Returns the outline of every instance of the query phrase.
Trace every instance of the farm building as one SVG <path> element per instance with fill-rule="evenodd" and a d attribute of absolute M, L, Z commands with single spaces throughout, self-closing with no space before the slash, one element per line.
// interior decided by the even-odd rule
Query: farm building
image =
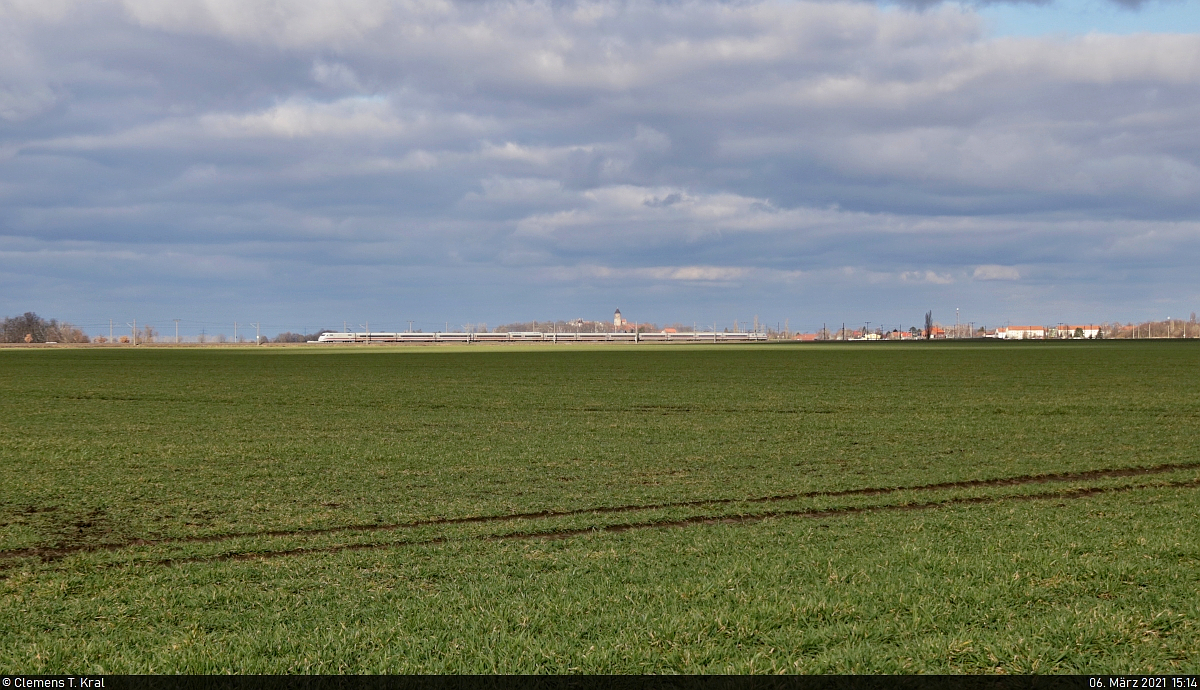
<path fill-rule="evenodd" d="M 1044 339 L 1046 336 L 1046 329 L 1042 326 L 1008 326 L 996 328 L 995 337 L 1002 339 Z"/>

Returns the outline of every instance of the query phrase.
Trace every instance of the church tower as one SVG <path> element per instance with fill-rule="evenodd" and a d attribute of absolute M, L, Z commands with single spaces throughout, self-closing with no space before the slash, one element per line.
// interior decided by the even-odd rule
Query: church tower
<path fill-rule="evenodd" d="M 626 323 L 618 308 L 615 312 L 613 323 L 614 323 L 614 327 L 619 328 L 623 327 Z"/>

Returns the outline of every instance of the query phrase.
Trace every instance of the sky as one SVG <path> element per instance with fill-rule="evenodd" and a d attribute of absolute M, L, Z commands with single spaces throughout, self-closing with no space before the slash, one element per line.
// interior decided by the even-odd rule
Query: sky
<path fill-rule="evenodd" d="M 136 320 L 166 333 L 227 333 L 258 322 L 264 331 L 439 329 L 530 320 L 609 319 L 617 307 L 629 320 L 726 326 L 753 320 L 807 331 L 842 322 L 908 328 L 932 311 L 936 321 L 989 325 L 1187 318 L 1200 304 L 1200 0 L 1064 0 L 966 3 L 847 0 L 144 0 L 0 0 L 0 317 L 31 311 L 81 325 L 94 336 Z"/>

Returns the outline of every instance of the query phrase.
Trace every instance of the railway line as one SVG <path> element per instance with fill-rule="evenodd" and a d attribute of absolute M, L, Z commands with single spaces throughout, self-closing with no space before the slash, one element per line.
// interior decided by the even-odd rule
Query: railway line
<path fill-rule="evenodd" d="M 322 333 L 317 340 L 307 342 L 319 344 L 421 343 L 471 343 L 526 342 L 575 343 L 585 342 L 662 343 L 701 343 L 764 342 L 768 340 L 767 334 L 762 332 L 694 332 L 680 333 L 658 332 L 628 333 L 552 333 L 530 332 L 476 333 L 448 332 L 404 332 L 396 333 L 374 332 Z"/>

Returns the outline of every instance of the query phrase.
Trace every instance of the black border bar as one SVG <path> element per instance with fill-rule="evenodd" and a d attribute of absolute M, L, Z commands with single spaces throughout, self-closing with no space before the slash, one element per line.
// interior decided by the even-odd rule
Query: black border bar
<path fill-rule="evenodd" d="M 527 676 L 262 676 L 240 675 L 214 676 L 56 675 L 0 675 L 0 690 L 476 690 L 882 690 L 1200 690 L 1200 675 L 951 676 L 947 675 L 913 676 Z"/>

